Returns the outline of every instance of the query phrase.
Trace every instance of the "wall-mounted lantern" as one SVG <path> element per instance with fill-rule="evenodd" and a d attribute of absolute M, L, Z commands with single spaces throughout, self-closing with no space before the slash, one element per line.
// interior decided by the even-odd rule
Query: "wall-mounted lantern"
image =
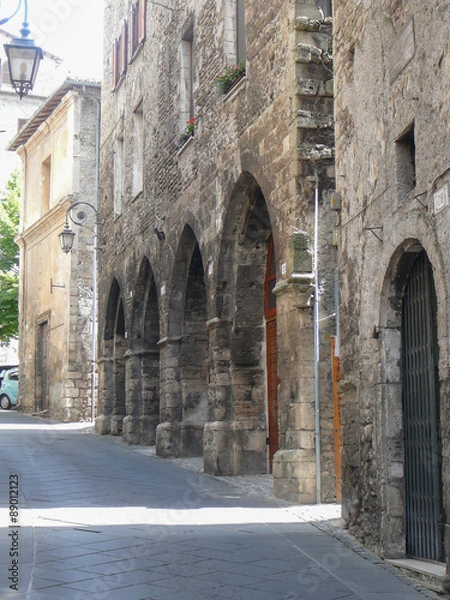
<path fill-rule="evenodd" d="M 40 62 L 44 56 L 41 48 L 36 46 L 33 40 L 29 38 L 30 32 L 28 28 L 28 0 L 19 0 L 18 6 L 14 14 L 7 18 L 0 20 L 0 25 L 4 24 L 14 17 L 17 13 L 23 1 L 24 4 L 24 19 L 20 38 L 13 38 L 10 44 L 5 44 L 4 46 L 8 61 L 11 85 L 21 100 L 34 86 Z"/>

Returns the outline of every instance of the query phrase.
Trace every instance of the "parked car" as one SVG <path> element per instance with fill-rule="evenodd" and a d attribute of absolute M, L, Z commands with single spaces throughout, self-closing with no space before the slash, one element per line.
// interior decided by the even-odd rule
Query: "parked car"
<path fill-rule="evenodd" d="M 0 387 L 0 405 L 2 409 L 7 410 L 16 405 L 17 401 L 19 372 L 18 368 L 12 368 L 0 372 L 0 378 L 1 382 Z"/>

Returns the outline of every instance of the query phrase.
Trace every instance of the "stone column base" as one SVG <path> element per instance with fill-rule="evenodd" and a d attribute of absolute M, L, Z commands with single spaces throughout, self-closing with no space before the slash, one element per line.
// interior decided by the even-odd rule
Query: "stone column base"
<path fill-rule="evenodd" d="M 222 475 L 259 474 L 267 472 L 266 442 L 266 430 L 259 422 L 249 421 L 238 421 L 232 422 L 218 421 L 205 424 L 204 432 L 204 467 L 205 473 L 218 476 Z"/>
<path fill-rule="evenodd" d="M 231 423 L 224 421 L 206 422 L 204 429 L 204 472 L 210 475 L 219 476 L 227 476 L 232 474 L 232 464 L 230 451 L 231 445 Z"/>
<path fill-rule="evenodd" d="M 234 475 L 247 474 L 262 474 L 267 472 L 267 461 L 266 426 L 254 421 L 236 421 L 232 423 L 234 454 Z"/>
<path fill-rule="evenodd" d="M 139 445 L 140 441 L 140 421 L 139 417 L 135 417 L 128 415 L 123 419 L 122 428 L 122 438 L 124 443 L 128 445 Z"/>
<path fill-rule="evenodd" d="M 119 436 L 122 435 L 123 425 L 123 421 L 125 417 L 124 415 L 115 415 L 111 417 L 111 432 L 110 430 L 111 435 Z"/>
<path fill-rule="evenodd" d="M 294 449 L 296 450 L 278 450 L 274 456 L 273 463 L 274 491 L 275 495 L 285 500 L 301 504 L 317 504 L 316 491 L 316 468 L 314 452 L 310 450 Z"/>
<path fill-rule="evenodd" d="M 176 457 L 179 455 L 178 451 L 180 432 L 180 423 L 175 421 L 171 422 L 165 422 L 158 425 L 156 429 L 156 455 L 162 458 Z"/>
<path fill-rule="evenodd" d="M 109 435 L 111 430 L 110 423 L 111 425 L 111 417 L 103 414 L 100 415 L 95 418 L 95 432 L 99 435 Z"/>
<path fill-rule="evenodd" d="M 144 415 L 139 418 L 140 440 L 140 444 L 144 446 L 150 446 L 155 445 L 156 441 L 156 429 L 159 422 L 159 415 L 154 416 Z"/>
<path fill-rule="evenodd" d="M 192 457 L 203 456 L 204 439 L 204 424 L 201 423 L 197 424 L 186 422 L 181 422 L 180 427 L 179 452 L 179 456 L 186 457 Z"/>

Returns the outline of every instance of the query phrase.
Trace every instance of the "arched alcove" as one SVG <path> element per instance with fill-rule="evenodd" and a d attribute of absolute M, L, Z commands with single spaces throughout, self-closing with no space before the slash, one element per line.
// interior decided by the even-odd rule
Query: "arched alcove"
<path fill-rule="evenodd" d="M 220 249 L 215 299 L 216 317 L 210 328 L 210 342 L 214 347 L 214 359 L 211 368 L 211 380 L 209 422 L 205 432 L 205 471 L 216 474 L 261 473 L 267 471 L 267 369 L 265 303 L 269 247 L 272 232 L 268 210 L 261 187 L 250 173 L 245 172 L 238 178 L 229 202 Z"/>
<path fill-rule="evenodd" d="M 159 311 L 156 284 L 148 258 L 144 258 L 140 267 L 133 296 L 132 323 L 130 338 L 130 349 L 126 357 L 126 400 L 127 416 L 124 421 L 123 435 L 125 443 L 132 444 L 151 445 L 155 443 L 156 437 L 156 427 L 159 421 L 160 379 L 160 367 L 158 342 L 160 336 Z"/>

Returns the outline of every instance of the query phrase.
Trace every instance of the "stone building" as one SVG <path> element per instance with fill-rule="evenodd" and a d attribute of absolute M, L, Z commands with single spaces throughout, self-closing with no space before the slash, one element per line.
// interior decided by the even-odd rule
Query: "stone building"
<path fill-rule="evenodd" d="M 61 250 L 58 235 L 63 229 L 69 208 L 78 202 L 86 202 L 95 207 L 97 200 L 97 174 L 100 132 L 100 85 L 66 80 L 46 101 L 11 142 L 9 149 L 17 151 L 22 160 L 23 188 L 21 197 L 19 234 L 17 240 L 20 250 L 19 320 L 19 358 L 21 369 L 19 392 L 19 407 L 22 411 L 44 415 L 56 420 L 73 421 L 93 418 L 92 395 L 94 387 L 92 346 L 94 301 L 95 297 L 93 228 L 96 212 L 81 204 L 77 206 L 75 218 L 86 225 L 77 229 L 73 251 L 66 255 Z M 83 221 L 82 211 L 89 219 Z"/>
<path fill-rule="evenodd" d="M 122 435 L 127 444 L 155 444 L 158 456 L 203 456 L 205 472 L 217 475 L 273 472 L 276 494 L 300 502 L 335 499 L 334 429 L 331 390 L 331 339 L 334 335 L 334 285 L 335 249 L 332 244 L 335 215 L 330 209 L 330 196 L 334 187 L 332 107 L 331 23 L 329 3 L 312 0 L 164 0 L 107 0 L 105 14 L 105 62 L 102 108 L 100 243 L 106 247 L 99 257 L 99 406 L 96 428 L 100 434 Z"/>
<path fill-rule="evenodd" d="M 6 148 L 9 142 L 40 106 L 45 99 L 56 87 L 61 82 L 62 78 L 60 66 L 63 60 L 43 50 L 44 58 L 41 62 L 35 88 L 20 102 L 10 83 L 9 74 L 9 67 L 3 45 L 11 43 L 12 35 L 0 28 L 0 190 L 4 189 L 14 169 L 20 168 L 20 160 L 14 153 L 8 152 Z"/>
<path fill-rule="evenodd" d="M 388 558 L 402 559 L 412 557 L 411 568 L 424 567 L 428 578 L 430 561 L 436 562 L 437 584 L 441 586 L 450 553 L 450 468 L 449 345 L 450 315 L 449 292 L 450 254 L 449 164 L 450 132 L 448 125 L 450 57 L 447 1 L 397 0 L 374 5 L 352 0 L 337 0 L 334 7 L 335 53 L 336 180 L 342 203 L 338 226 L 341 296 L 343 467 L 343 510 L 351 532 Z"/>

